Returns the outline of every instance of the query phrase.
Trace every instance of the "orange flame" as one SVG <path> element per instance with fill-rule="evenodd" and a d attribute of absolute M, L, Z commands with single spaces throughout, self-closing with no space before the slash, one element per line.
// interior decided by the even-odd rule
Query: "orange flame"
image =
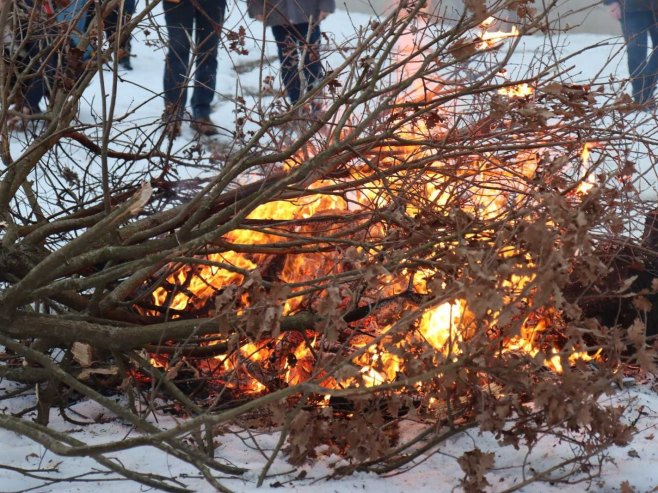
<path fill-rule="evenodd" d="M 226 250 L 206 256 L 208 265 L 173 267 L 175 271 L 166 277 L 166 283 L 154 291 L 154 304 L 175 311 L 193 310 L 202 306 L 220 290 L 244 283 L 246 274 L 256 271 L 267 258 L 266 254 L 244 252 L 255 246 L 274 246 L 298 235 L 309 235 L 315 233 L 302 220 L 326 214 L 344 214 L 353 210 L 383 210 L 395 203 L 397 196 L 408 192 L 409 185 L 404 172 L 388 177 L 385 183 L 366 166 L 355 162 L 349 177 L 365 184 L 345 197 L 321 192 L 321 188 L 335 185 L 338 181 L 317 181 L 311 187 L 314 193 L 292 200 L 279 200 L 260 205 L 249 214 L 244 229 L 254 224 L 267 226 L 230 231 L 221 241 Z M 491 154 L 465 160 L 455 167 L 434 159 L 434 152 L 422 143 L 444 131 L 442 125 L 432 126 L 420 120 L 404 125 L 395 136 L 405 145 L 382 146 L 374 151 L 382 154 L 380 166 L 392 166 L 408 160 L 432 160 L 431 169 L 417 187 L 418 200 L 405 201 L 399 212 L 399 221 L 407 220 L 427 210 L 440 212 L 459 195 L 461 211 L 481 219 L 492 219 L 519 205 L 527 188 L 527 181 L 534 178 L 539 167 L 539 154 L 521 153 L 514 157 L 514 167 Z M 225 386 L 253 393 L 265 392 L 271 379 L 293 385 L 315 377 L 327 387 L 362 385 L 374 386 L 395 380 L 406 363 L 401 357 L 386 350 L 377 337 L 386 333 L 387 328 L 376 327 L 378 332 L 376 337 L 364 340 L 354 338 L 343 344 L 360 355 L 345 360 L 357 370 L 346 378 L 330 377 L 323 374 L 318 360 L 322 338 L 316 333 L 290 342 L 284 333 L 266 341 L 249 342 L 245 334 L 233 334 L 240 343 L 233 344 L 234 352 L 216 357 L 217 363 L 229 377 L 224 378 Z M 473 324 L 467 301 L 463 299 L 451 299 L 424 311 L 420 317 L 415 334 L 445 356 L 458 356 Z M 284 284 L 303 283 L 337 272 L 343 259 L 335 251 L 286 255 L 277 278 Z M 430 268 L 408 272 L 369 272 L 372 283 L 381 282 L 377 295 L 391 296 L 412 288 L 416 294 L 430 294 L 428 282 L 435 274 Z M 526 321 L 519 336 L 505 340 L 506 351 L 523 351 L 534 357 L 541 352 L 538 343 L 539 335 L 547 329 L 548 318 L 539 318 L 533 327 Z M 504 293 L 505 303 L 518 301 L 534 280 L 533 276 L 511 273 L 504 279 L 495 280 Z M 492 48 L 506 39 L 520 35 L 515 27 L 509 32 L 488 32 L 495 19 L 491 18 L 483 22 L 476 46 L 481 50 Z M 524 83 L 499 89 L 499 94 L 514 98 L 531 96 L 535 89 Z M 288 314 L 298 309 L 303 300 L 293 288 L 287 299 L 281 301 L 281 313 Z M 562 357 L 554 347 L 545 358 L 545 364 L 556 371 L 562 371 Z M 387 232 L 382 222 L 367 226 L 367 237 L 372 240 L 384 238 Z M 586 143 L 582 153 L 583 170 L 587 167 L 594 144 Z M 513 248 L 501 248 L 497 254 L 505 259 L 522 254 Z M 570 362 L 591 358 L 588 353 L 573 351 L 566 360 Z M 370 253 L 362 246 L 357 254 L 376 254 L 384 248 L 374 240 Z M 297 159 L 289 159 L 282 166 L 291 171 L 297 164 Z M 262 363 L 262 375 L 249 367 L 249 363 Z M 446 250 L 454 248 L 455 244 L 446 244 Z M 531 259 L 525 258 L 525 265 L 531 265 Z M 416 97 L 412 90 L 406 97 Z M 349 260 L 358 265 L 357 258 Z"/>

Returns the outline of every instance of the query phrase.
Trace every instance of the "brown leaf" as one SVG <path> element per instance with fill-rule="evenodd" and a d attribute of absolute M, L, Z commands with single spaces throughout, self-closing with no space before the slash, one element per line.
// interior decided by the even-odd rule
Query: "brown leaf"
<path fill-rule="evenodd" d="M 636 358 L 638 363 L 642 369 L 650 373 L 655 373 L 657 369 L 656 366 L 656 356 L 654 352 L 650 352 L 643 348 L 640 348 L 637 353 Z"/>
<path fill-rule="evenodd" d="M 633 489 L 628 481 L 623 481 L 620 485 L 620 493 L 634 493 L 634 489 Z"/>
<path fill-rule="evenodd" d="M 636 458 L 640 459 L 640 456 L 636 450 L 634 449 L 630 449 L 627 454 L 629 457 Z"/>
<path fill-rule="evenodd" d="M 458 40 L 449 47 L 448 52 L 457 60 L 465 60 L 471 57 L 478 51 L 476 45 L 473 41 L 469 40 Z"/>
<path fill-rule="evenodd" d="M 488 12 L 485 0 L 465 0 L 464 4 L 466 8 L 474 14 L 477 20 L 483 20 L 488 17 Z"/>
<path fill-rule="evenodd" d="M 628 335 L 630 342 L 639 346 L 644 345 L 645 339 L 645 330 L 646 330 L 644 322 L 637 318 L 636 318 L 632 325 L 628 329 Z"/>
<path fill-rule="evenodd" d="M 633 304 L 638 310 L 646 312 L 651 311 L 652 307 L 652 304 L 646 297 L 642 296 L 638 296 L 633 299 Z"/>
<path fill-rule="evenodd" d="M 556 95 L 560 95 L 564 90 L 564 85 L 560 83 L 556 82 L 552 82 L 545 85 L 541 86 L 541 91 L 547 94 Z"/>
<path fill-rule="evenodd" d="M 466 492 L 471 492 L 482 491 L 485 487 L 490 485 L 485 476 L 486 472 L 494 466 L 495 462 L 495 455 L 493 452 L 485 453 L 477 448 L 473 450 L 465 452 L 458 460 L 460 466 L 466 475 L 461 481 L 462 486 Z"/>

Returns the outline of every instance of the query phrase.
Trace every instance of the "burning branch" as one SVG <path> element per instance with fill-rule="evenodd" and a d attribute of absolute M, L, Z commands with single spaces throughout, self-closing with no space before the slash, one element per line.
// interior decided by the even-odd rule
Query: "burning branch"
<path fill-rule="evenodd" d="M 160 130 L 127 129 L 143 140 L 124 152 L 108 123 L 101 123 L 102 143 L 95 142 L 90 126 L 71 124 L 73 111 L 97 67 L 93 65 L 68 96 L 54 99 L 51 109 L 71 118 L 51 120 L 14 159 L 7 150 L 8 134 L 4 133 L 6 173 L 0 184 L 0 210 L 4 227 L 0 255 L 0 343 L 6 348 L 0 374 L 17 381 L 39 381 L 38 426 L 14 416 L 0 416 L 0 426 L 15 429 L 61 455 L 87 455 L 125 477 L 168 491 L 183 490 L 163 478 L 146 476 L 114 465 L 103 454 L 133 446 L 152 445 L 193 465 L 219 490 L 225 490 L 209 470 L 238 475 L 243 471 L 213 457 L 215 426 L 257 418 L 284 431 L 260 478 L 282 450 L 297 465 L 315 454 L 320 443 L 353 461 L 341 474 L 362 468 L 382 473 L 401 468 L 457 432 L 473 426 L 495 433 L 504 444 L 535 443 L 541 434 L 577 432 L 587 435 L 591 452 L 627 440 L 628 433 L 617 412 L 600 403 L 629 354 L 648 371 L 655 357 L 646 340 L 646 321 L 653 318 L 655 239 L 627 240 L 619 219 L 641 211 L 633 163 L 617 161 L 620 146 L 643 141 L 610 125 L 624 105 L 609 104 L 609 87 L 573 83 L 554 71 L 561 61 L 557 54 L 518 74 L 507 71 L 521 37 L 543 25 L 546 15 L 521 8 L 528 2 L 500 2 L 488 9 L 472 1 L 460 21 L 452 24 L 423 12 L 421 4 L 404 4 L 383 21 L 372 22 L 310 96 L 331 95 L 320 119 L 258 100 L 251 108 L 241 97 L 235 101 L 236 129 L 233 147 L 213 175 L 179 185 L 176 169 L 208 170 L 201 146 L 178 154 L 163 150 Z M 143 433 L 121 442 L 91 445 L 71 441 L 47 428 L 51 408 L 64 406 L 67 391 L 87 396 Z M 104 180 L 88 170 L 80 175 L 61 164 L 70 145 L 103 158 Z M 136 409 L 142 404 L 151 413 L 161 404 L 189 417 L 169 431 L 149 423 Z M 523 14 L 518 30 L 493 34 L 481 19 L 505 13 L 513 4 Z M 404 442 L 397 429 L 410 414 L 429 425 L 427 430 Z M 466 487 L 476 490 L 481 473 L 471 468 L 476 452 L 461 459 Z M 98 391 L 110 388 L 131 396 L 132 410 L 124 409 Z M 616 300 L 625 316 L 611 320 L 594 300 Z M 44 173 L 52 191 L 26 182 L 32 173 Z M 108 46 L 99 41 L 100 58 L 109 56 Z M 109 121 L 128 123 L 128 115 L 114 115 Z"/>

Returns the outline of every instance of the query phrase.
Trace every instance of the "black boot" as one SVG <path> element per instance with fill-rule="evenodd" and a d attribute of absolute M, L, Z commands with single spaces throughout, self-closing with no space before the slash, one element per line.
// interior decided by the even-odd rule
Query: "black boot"
<path fill-rule="evenodd" d="M 118 63 L 121 67 L 128 71 L 134 70 L 131 63 L 131 43 L 128 39 L 125 44 L 121 48 Z"/>

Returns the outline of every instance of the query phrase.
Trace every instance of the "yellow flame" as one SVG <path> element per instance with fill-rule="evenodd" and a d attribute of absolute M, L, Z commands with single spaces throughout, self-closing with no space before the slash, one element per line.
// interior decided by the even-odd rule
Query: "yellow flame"
<path fill-rule="evenodd" d="M 482 22 L 479 27 L 481 32 L 479 36 L 479 41 L 476 45 L 477 50 L 486 50 L 494 47 L 500 43 L 505 39 L 516 37 L 518 37 L 520 33 L 516 26 L 512 26 L 511 32 L 499 31 L 489 31 L 488 29 L 495 23 L 496 19 L 492 17 L 489 17 Z"/>
<path fill-rule="evenodd" d="M 577 188 L 577 193 L 585 194 L 591 190 L 596 184 L 595 178 L 592 173 L 588 173 L 591 162 L 591 150 L 598 146 L 596 143 L 586 142 L 583 146 L 581 153 L 581 165 L 580 174 L 586 178 L 580 181 Z"/>
<path fill-rule="evenodd" d="M 419 329 L 423 337 L 437 350 L 445 354 L 459 354 L 458 344 L 462 341 L 462 332 L 460 329 L 464 315 L 465 306 L 465 302 L 460 299 L 452 303 L 446 302 L 424 313 L 421 319 Z"/>
<path fill-rule="evenodd" d="M 520 98 L 529 96 L 534 94 L 534 88 L 527 83 L 523 83 L 515 85 L 500 88 L 497 93 L 511 98 Z"/>

